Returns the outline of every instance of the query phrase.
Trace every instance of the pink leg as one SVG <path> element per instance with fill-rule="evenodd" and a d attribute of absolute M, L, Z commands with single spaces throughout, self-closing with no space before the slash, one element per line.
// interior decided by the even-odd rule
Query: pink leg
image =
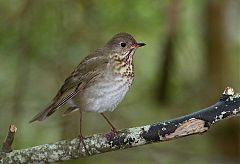
<path fill-rule="evenodd" d="M 84 148 L 85 149 L 87 154 L 90 155 L 87 149 L 86 150 L 86 146 L 84 142 L 84 138 L 82 134 L 82 116 L 83 112 L 82 114 L 81 110 L 79 110 L 80 114 L 80 123 L 79 121 L 80 125 L 80 129 L 79 140 L 79 148 L 81 143 L 82 143 Z"/>
<path fill-rule="evenodd" d="M 117 130 L 116 129 L 107 117 L 102 113 L 100 113 L 111 127 L 113 132 L 116 133 L 117 133 Z"/>

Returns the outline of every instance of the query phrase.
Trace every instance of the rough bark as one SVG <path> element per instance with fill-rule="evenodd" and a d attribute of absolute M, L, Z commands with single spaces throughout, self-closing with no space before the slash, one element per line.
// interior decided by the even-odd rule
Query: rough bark
<path fill-rule="evenodd" d="M 207 108 L 201 110 L 178 118 L 158 123 L 143 126 L 120 130 L 117 135 L 111 132 L 104 134 L 95 134 L 84 139 L 87 148 L 90 156 L 107 152 L 117 150 L 135 147 L 161 141 L 166 141 L 183 137 L 195 134 L 200 134 L 205 132 L 214 124 L 225 119 L 240 115 L 240 94 L 234 94 L 232 88 L 226 88 L 220 100 L 215 104 Z M 0 153 L 0 163 L 48 163 L 76 159 L 88 156 L 82 144 L 79 144 L 79 138 L 75 138 L 73 139 L 60 141 L 55 143 L 41 145 L 25 149 L 15 150 L 9 153 Z"/>
<path fill-rule="evenodd" d="M 8 133 L 4 142 L 2 146 L 2 152 L 8 153 L 12 151 L 12 148 L 11 148 L 14 138 L 15 132 L 16 134 L 17 129 L 15 125 L 10 125 L 9 128 Z"/>

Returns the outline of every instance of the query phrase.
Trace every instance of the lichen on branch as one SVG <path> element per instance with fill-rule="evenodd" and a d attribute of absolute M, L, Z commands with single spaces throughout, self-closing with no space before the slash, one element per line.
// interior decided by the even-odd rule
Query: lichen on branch
<path fill-rule="evenodd" d="M 112 132 L 104 134 L 95 134 L 84 139 L 85 146 L 90 156 L 107 152 L 116 150 L 125 149 L 161 141 L 166 141 L 195 134 L 205 133 L 212 125 L 227 118 L 235 117 L 240 115 L 240 94 L 235 94 L 231 87 L 226 88 L 219 101 L 215 104 L 209 107 L 187 115 L 167 121 L 143 126 L 120 130 L 116 134 Z M 69 140 L 65 140 L 50 144 L 45 144 L 30 148 L 18 150 L 15 150 L 9 153 L 2 152 L 0 155 L 0 163 L 48 163 L 76 159 L 88 156 L 82 144 L 79 144 L 79 138 Z"/>

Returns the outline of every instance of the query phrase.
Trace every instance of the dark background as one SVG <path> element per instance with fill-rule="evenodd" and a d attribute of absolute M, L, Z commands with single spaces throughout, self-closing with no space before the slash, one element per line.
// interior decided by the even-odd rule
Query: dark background
<path fill-rule="evenodd" d="M 169 119 L 190 113 L 211 105 L 216 102 L 226 86 L 232 86 L 236 92 L 240 92 L 240 2 L 236 0 L 168 0 L 149 1 L 143 0 L 120 1 L 104 0 L 43 0 L 39 1 L 27 0 L 10 0 L 8 1 L 0 1 L 0 87 L 0 141 L 4 140 L 9 124 L 15 124 L 18 128 L 14 144 L 14 149 L 19 149 L 76 137 L 79 132 L 78 113 L 62 118 L 62 110 L 58 112 L 43 122 L 28 124 L 29 120 L 47 105 L 60 87 L 64 80 L 74 68 L 84 57 L 97 48 L 102 46 L 115 34 L 119 32 L 129 32 L 139 41 L 145 42 L 147 46 L 138 50 L 135 56 L 135 78 L 133 86 L 127 96 L 114 112 L 107 114 L 118 129 L 144 125 Z M 239 117 L 216 124 L 207 134 L 197 135 L 173 141 L 148 145 L 132 149 L 108 153 L 88 158 L 72 161 L 72 163 L 168 163 L 235 163 L 240 162 L 240 124 Z M 93 113 L 84 114 L 84 135 L 90 135 L 96 133 L 103 133 L 109 131 L 109 127 L 100 115 Z"/>

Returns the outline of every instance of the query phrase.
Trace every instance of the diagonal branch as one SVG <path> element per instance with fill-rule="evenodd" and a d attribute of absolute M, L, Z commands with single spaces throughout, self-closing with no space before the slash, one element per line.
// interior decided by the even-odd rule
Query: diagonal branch
<path fill-rule="evenodd" d="M 111 132 L 104 134 L 95 134 L 85 138 L 84 142 L 90 154 L 90 156 L 107 152 L 122 149 L 130 148 L 161 141 L 166 141 L 196 134 L 204 133 L 214 124 L 225 119 L 240 115 L 240 94 L 234 94 L 232 88 L 227 87 L 219 101 L 215 104 L 209 107 L 193 113 L 174 119 L 162 122 L 144 126 L 120 130 L 117 136 Z M 40 163 L 38 162 L 47 163 L 68 160 L 81 158 L 87 156 L 87 154 L 82 144 L 79 145 L 79 138 L 61 141 L 51 144 L 45 144 L 30 148 L 18 150 L 15 150 L 9 153 L 0 153 L 0 163 Z"/>

